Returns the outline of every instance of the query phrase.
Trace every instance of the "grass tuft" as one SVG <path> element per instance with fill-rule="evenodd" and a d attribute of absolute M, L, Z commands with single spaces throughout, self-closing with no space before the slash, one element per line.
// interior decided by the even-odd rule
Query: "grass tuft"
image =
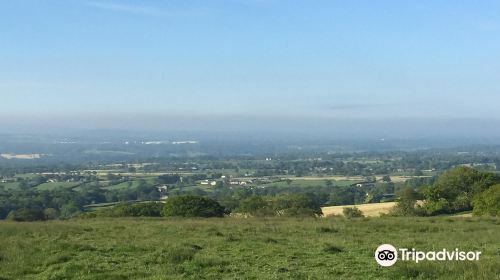
<path fill-rule="evenodd" d="M 323 247 L 323 252 L 331 254 L 335 254 L 343 252 L 343 248 L 342 247 L 331 244 L 325 244 L 324 249 Z"/>
<path fill-rule="evenodd" d="M 320 227 L 316 228 L 316 231 L 320 233 L 337 233 L 340 231 L 336 228 L 330 227 Z"/>

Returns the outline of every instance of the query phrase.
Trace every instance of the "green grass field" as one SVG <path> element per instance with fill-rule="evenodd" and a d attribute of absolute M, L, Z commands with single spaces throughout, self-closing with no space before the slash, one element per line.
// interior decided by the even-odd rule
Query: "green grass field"
<path fill-rule="evenodd" d="M 106 186 L 107 191 L 108 190 L 117 190 L 131 188 L 137 188 L 140 184 L 140 180 L 144 180 L 149 184 L 154 184 L 156 177 L 148 176 L 142 176 L 140 177 L 138 176 L 133 179 L 127 182 L 119 183 L 120 184 Z"/>
<path fill-rule="evenodd" d="M 326 181 L 328 180 L 322 179 L 313 180 L 309 179 L 293 179 L 289 185 L 286 181 L 272 182 L 274 183 L 263 184 L 263 186 L 270 187 L 279 187 L 283 188 L 292 187 L 301 187 L 308 188 L 306 187 L 326 186 Z M 336 186 L 348 186 L 353 184 L 357 182 L 358 181 L 344 180 L 338 180 L 336 181 L 332 181 L 333 185 Z"/>
<path fill-rule="evenodd" d="M 0 279 L 500 279 L 500 219 L 455 218 L 441 217 L 437 218 L 377 218 L 353 220 L 338 218 L 306 219 L 250 219 L 234 218 L 212 219 L 95 219 L 28 223 L 0 222 Z M 382 243 L 390 243 L 398 247 L 414 247 L 420 250 L 454 249 L 483 251 L 481 260 L 477 262 L 427 262 L 415 263 L 399 262 L 389 268 L 378 267 L 373 257 L 374 251 Z"/>
<path fill-rule="evenodd" d="M 72 188 L 77 186 L 81 184 L 80 182 L 47 182 L 49 183 L 44 183 L 37 186 L 36 188 L 39 190 L 51 190 L 59 188 Z"/>

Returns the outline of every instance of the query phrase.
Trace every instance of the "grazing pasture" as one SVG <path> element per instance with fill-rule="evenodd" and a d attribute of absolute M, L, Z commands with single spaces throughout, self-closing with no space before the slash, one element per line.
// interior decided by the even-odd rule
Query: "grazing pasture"
<path fill-rule="evenodd" d="M 261 219 L 227 218 L 204 219 L 126 218 L 76 220 L 29 223 L 0 222 L 0 279 L 339 279 L 498 279 L 500 275 L 500 241 L 497 236 L 500 231 L 500 218 L 388 218 L 353 219 L 333 218 L 310 219 L 280 218 Z M 483 251 L 479 262 L 428 262 L 412 263 L 398 261 L 392 268 L 379 267 L 373 257 L 375 248 L 384 243 L 390 243 L 398 247 L 416 248 L 420 250 L 453 249 Z"/>

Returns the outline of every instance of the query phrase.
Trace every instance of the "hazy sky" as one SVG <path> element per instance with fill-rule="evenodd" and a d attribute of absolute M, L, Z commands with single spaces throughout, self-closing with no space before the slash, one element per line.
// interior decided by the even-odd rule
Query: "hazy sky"
<path fill-rule="evenodd" d="M 193 121 L 211 117 L 238 116 L 250 118 L 254 116 L 336 119 L 458 119 L 499 120 L 500 113 L 500 1 L 430 1 L 234 0 L 146 0 L 140 1 L 108 0 L 1 0 L 0 8 L 0 124 L 49 119 L 56 120 L 64 117 L 119 125 L 121 116 L 142 121 L 161 117 L 171 119 L 189 116 Z"/>

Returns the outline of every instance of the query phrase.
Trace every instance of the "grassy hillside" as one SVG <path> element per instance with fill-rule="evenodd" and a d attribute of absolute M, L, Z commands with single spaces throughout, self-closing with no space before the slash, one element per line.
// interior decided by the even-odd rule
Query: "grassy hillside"
<path fill-rule="evenodd" d="M 0 279 L 340 279 L 378 279 L 382 278 L 401 279 L 407 278 L 426 279 L 438 278 L 447 279 L 498 279 L 500 275 L 500 241 L 497 236 L 500 231 L 500 219 L 452 218 L 378 218 L 351 220 L 336 218 L 310 219 L 241 219 L 235 218 L 213 219 L 107 219 L 79 220 L 27 223 L 0 222 Z M 380 268 L 373 259 L 374 250 L 382 243 L 391 243 L 397 246 L 415 247 L 422 250 L 443 249 L 479 250 L 483 252 L 480 262 L 423 262 L 418 264 L 401 262 L 390 268 Z"/>

